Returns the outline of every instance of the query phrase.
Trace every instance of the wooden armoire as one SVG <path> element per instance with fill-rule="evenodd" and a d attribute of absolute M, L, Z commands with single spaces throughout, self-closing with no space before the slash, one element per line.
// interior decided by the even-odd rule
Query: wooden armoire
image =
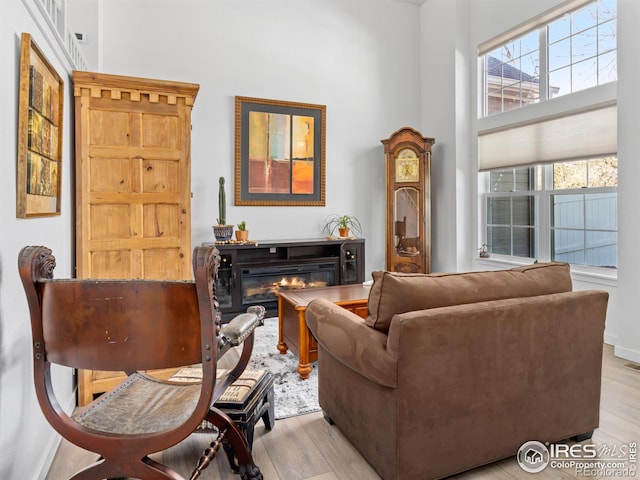
<path fill-rule="evenodd" d="M 191 111 L 200 85 L 195 84 L 76 71 L 72 74 L 75 102 L 76 178 L 76 272 L 77 278 L 101 278 L 192 279 L 191 257 L 190 155 Z M 91 401 L 94 394 L 106 391 L 120 381 L 122 376 L 111 373 L 80 370 L 78 374 L 78 404 L 83 405 Z M 167 377 L 172 372 L 156 372 Z"/>

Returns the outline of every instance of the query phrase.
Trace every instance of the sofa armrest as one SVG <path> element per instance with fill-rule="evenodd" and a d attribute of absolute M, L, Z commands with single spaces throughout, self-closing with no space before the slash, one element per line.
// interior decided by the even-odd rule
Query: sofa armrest
<path fill-rule="evenodd" d="M 377 384 L 392 388 L 397 388 L 397 359 L 390 355 L 386 348 L 387 340 L 387 335 L 366 325 L 363 319 L 355 314 L 324 299 L 317 299 L 310 302 L 306 310 L 306 321 L 310 330 L 320 345 L 337 360 L 350 369 Z"/>

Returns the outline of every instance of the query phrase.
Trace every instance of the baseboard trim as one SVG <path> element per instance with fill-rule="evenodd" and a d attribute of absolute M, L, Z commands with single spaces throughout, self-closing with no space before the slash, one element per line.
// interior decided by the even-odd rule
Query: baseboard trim
<path fill-rule="evenodd" d="M 41 455 L 38 467 L 34 476 L 35 479 L 41 480 L 45 480 L 47 476 L 54 459 L 62 438 L 54 429 L 43 449 L 43 455 Z"/>
<path fill-rule="evenodd" d="M 604 339 L 604 343 L 608 345 L 614 346 L 617 345 L 618 341 L 618 335 L 616 334 L 608 334 L 605 327 Z"/>
<path fill-rule="evenodd" d="M 38 465 L 35 471 L 33 478 L 39 480 L 45 480 L 48 474 L 62 439 L 62 438 L 52 427 L 50 436 L 42 450 Z M 75 409 L 77 389 L 75 387 L 64 409 L 69 414 Z"/>
<path fill-rule="evenodd" d="M 614 347 L 614 356 L 622 358 L 640 364 L 640 350 L 630 348 L 616 345 Z"/>

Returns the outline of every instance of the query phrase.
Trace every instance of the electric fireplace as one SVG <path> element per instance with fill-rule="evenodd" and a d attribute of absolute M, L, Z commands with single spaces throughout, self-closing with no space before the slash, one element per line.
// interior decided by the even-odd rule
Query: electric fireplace
<path fill-rule="evenodd" d="M 247 307 L 257 304 L 264 306 L 270 315 L 277 314 L 277 292 L 283 289 L 310 288 L 359 283 L 364 282 L 364 239 L 351 239 L 337 240 L 313 239 L 296 241 L 270 241 L 247 244 L 224 243 L 216 245 L 220 253 L 221 260 L 216 285 L 216 295 L 225 321 L 238 313 L 246 311 Z"/>

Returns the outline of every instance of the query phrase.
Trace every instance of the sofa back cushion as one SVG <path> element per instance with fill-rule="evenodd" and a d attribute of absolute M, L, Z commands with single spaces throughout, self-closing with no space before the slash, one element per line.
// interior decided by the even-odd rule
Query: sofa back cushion
<path fill-rule="evenodd" d="M 433 308 L 518 297 L 529 297 L 571 291 L 572 287 L 569 264 L 559 262 L 541 263 L 505 270 L 462 273 L 427 274 L 407 274 L 384 271 L 373 271 L 373 281 L 368 301 L 369 314 L 365 323 L 378 330 L 388 332 L 392 316 L 396 314 Z"/>

